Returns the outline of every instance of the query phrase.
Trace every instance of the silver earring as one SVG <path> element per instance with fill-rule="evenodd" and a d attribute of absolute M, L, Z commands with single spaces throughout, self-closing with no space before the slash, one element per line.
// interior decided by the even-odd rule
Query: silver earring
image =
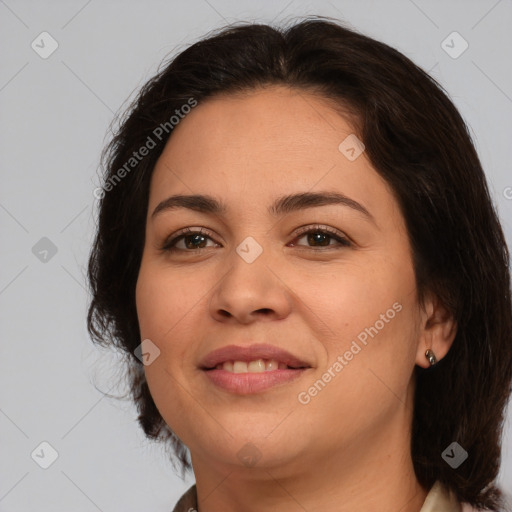
<path fill-rule="evenodd" d="M 429 362 L 431 366 L 432 366 L 437 363 L 437 359 L 434 353 L 431 349 L 427 349 L 425 353 L 425 355 Z"/>

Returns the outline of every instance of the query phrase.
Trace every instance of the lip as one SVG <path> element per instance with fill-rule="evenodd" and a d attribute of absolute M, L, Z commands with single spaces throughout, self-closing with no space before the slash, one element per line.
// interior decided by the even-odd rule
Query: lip
<path fill-rule="evenodd" d="M 303 368 L 309 368 L 310 366 L 307 362 L 300 359 L 287 351 L 269 344 L 254 344 L 249 346 L 229 345 L 210 352 L 200 363 L 201 370 L 212 370 L 219 364 L 229 361 L 241 361 L 248 362 L 259 359 L 274 359 L 294 369 Z M 283 371 L 290 371 L 288 370 L 274 370 L 274 372 Z"/>
<path fill-rule="evenodd" d="M 255 373 L 234 373 L 219 369 L 205 370 L 203 372 L 210 382 L 222 389 L 231 393 L 242 395 L 252 394 L 262 392 L 276 386 L 291 382 L 300 377 L 309 368 L 302 368 L 300 369 L 280 369 Z"/>

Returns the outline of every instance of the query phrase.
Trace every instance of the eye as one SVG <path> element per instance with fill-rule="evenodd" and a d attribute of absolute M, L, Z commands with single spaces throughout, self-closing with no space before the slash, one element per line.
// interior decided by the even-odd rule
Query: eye
<path fill-rule="evenodd" d="M 203 228 L 185 228 L 167 239 L 160 248 L 161 251 L 168 252 L 184 251 L 185 252 L 198 252 L 209 247 L 220 246 L 211 237 L 209 232 Z M 307 242 L 312 250 L 320 250 L 315 248 L 328 247 L 331 249 L 336 249 L 342 247 L 350 247 L 352 244 L 349 239 L 336 230 L 327 226 L 315 225 L 317 226 L 306 226 L 299 229 L 294 240 L 290 245 L 293 246 L 304 246 L 295 242 L 301 239 L 307 237 Z M 212 241 L 213 245 L 208 245 L 208 240 Z M 330 244 L 333 239 L 338 244 Z"/>
<path fill-rule="evenodd" d="M 352 244 L 349 239 L 336 230 L 327 226 L 321 226 L 318 225 L 314 226 L 307 226 L 300 229 L 294 242 L 303 238 L 307 237 L 307 243 L 314 245 L 308 247 L 329 247 L 332 249 L 340 248 L 340 246 L 345 247 L 350 247 Z M 333 239 L 339 244 L 334 244 L 334 246 L 330 243 Z M 304 245 L 302 244 L 292 243 L 292 245 Z"/>
<path fill-rule="evenodd" d="M 160 249 L 167 252 L 180 251 L 192 252 L 193 251 L 197 252 L 202 249 L 206 249 L 207 238 L 213 241 L 210 237 L 208 232 L 202 228 L 197 229 L 195 228 L 186 228 L 166 240 Z"/>

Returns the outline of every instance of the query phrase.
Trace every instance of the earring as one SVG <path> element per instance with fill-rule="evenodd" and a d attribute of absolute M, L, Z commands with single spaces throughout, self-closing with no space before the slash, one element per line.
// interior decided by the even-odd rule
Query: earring
<path fill-rule="evenodd" d="M 431 366 L 432 366 L 437 363 L 437 359 L 434 353 L 431 349 L 427 349 L 425 353 L 425 355 L 429 362 Z"/>

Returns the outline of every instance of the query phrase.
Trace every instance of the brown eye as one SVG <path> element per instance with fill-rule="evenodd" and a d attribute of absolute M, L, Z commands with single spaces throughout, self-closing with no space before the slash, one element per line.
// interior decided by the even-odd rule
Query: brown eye
<path fill-rule="evenodd" d="M 350 247 L 352 244 L 348 239 L 337 232 L 327 228 L 307 228 L 299 233 L 295 240 L 296 241 L 306 237 L 307 245 L 312 248 L 321 247 L 326 247 L 339 248 L 340 246 L 345 247 Z M 332 239 L 338 244 L 331 244 Z M 302 246 L 303 244 L 294 243 L 293 245 L 298 245 Z"/>
<path fill-rule="evenodd" d="M 170 252 L 177 251 L 194 252 L 198 250 L 207 248 L 207 241 L 209 240 L 213 241 L 203 229 L 195 231 L 192 229 L 188 228 L 183 230 L 176 235 L 166 240 L 161 248 L 162 251 Z M 181 246 L 177 245 L 181 243 Z"/>

